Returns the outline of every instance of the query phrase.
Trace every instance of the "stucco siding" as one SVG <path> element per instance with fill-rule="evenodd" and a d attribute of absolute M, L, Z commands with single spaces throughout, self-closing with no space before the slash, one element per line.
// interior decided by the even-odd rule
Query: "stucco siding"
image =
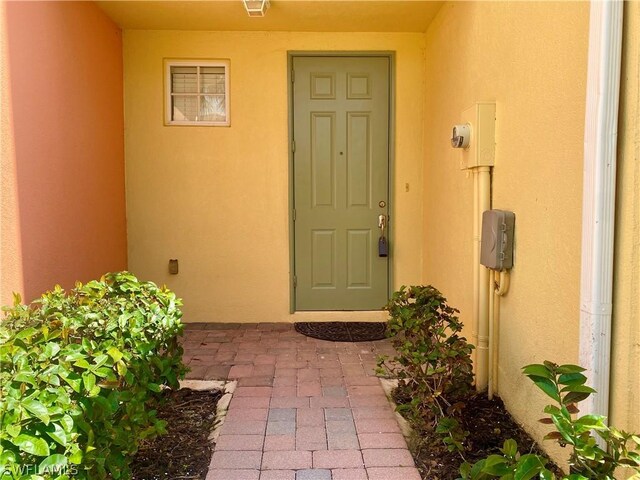
<path fill-rule="evenodd" d="M 28 301 L 57 284 L 70 288 L 76 280 L 87 281 L 108 271 L 126 269 L 126 233 L 124 192 L 122 78 L 122 41 L 120 29 L 94 4 L 89 2 L 3 2 L 4 16 L 3 40 L 2 205 L 2 304 L 11 302 L 11 292 L 18 291 Z"/>
<path fill-rule="evenodd" d="M 418 282 L 421 278 L 422 152 L 424 93 L 424 36 L 420 34 L 141 31 L 127 30 L 124 37 L 127 195 L 130 269 L 139 275 L 166 283 L 185 299 L 185 321 L 222 322 L 292 321 L 290 314 L 288 108 L 287 51 L 396 51 L 395 182 L 392 216 L 395 285 Z M 163 125 L 163 59 L 229 59 L 231 127 L 180 127 Z M 180 274 L 171 276 L 166 265 L 171 257 L 180 261 Z"/>
<path fill-rule="evenodd" d="M 640 432 L 640 2 L 625 2 L 619 132 L 618 167 L 614 280 L 613 335 L 612 351 L 611 423 L 627 431 Z"/>
<path fill-rule="evenodd" d="M 500 301 L 498 392 L 512 413 L 540 439 L 547 428 L 537 423 L 547 399 L 519 371 L 524 365 L 545 360 L 576 363 L 578 355 L 583 143 L 589 11 L 588 3 L 545 2 L 452 2 L 445 4 L 427 32 L 424 191 L 424 280 L 439 287 L 454 305 L 459 307 L 470 338 L 477 341 L 472 318 L 473 177 L 459 168 L 459 152 L 449 145 L 452 124 L 461 122 L 461 112 L 479 101 L 496 101 L 496 153 L 492 185 L 493 208 L 515 211 L 515 260 L 509 293 Z"/>

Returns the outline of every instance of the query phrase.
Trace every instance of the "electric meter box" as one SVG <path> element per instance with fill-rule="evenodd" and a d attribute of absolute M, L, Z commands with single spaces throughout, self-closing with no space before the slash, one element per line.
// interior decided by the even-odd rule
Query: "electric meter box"
<path fill-rule="evenodd" d="M 486 267 L 498 271 L 512 268 L 513 264 L 513 245 L 515 213 L 507 211 L 494 209 L 483 212 L 480 263 Z"/>
<path fill-rule="evenodd" d="M 460 148 L 460 169 L 467 169 L 484 166 L 493 166 L 495 161 L 496 104 L 492 102 L 479 102 L 462 113 L 462 123 L 470 126 L 470 138 L 467 148 Z"/>

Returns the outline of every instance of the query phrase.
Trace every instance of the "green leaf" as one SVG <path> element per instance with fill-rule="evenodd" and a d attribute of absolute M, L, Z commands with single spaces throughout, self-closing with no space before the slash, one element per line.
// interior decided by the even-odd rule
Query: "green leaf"
<path fill-rule="evenodd" d="M 20 339 L 20 340 L 29 338 L 33 336 L 39 332 L 39 330 L 33 327 L 31 327 L 23 330 L 16 334 L 14 338 L 16 339 Z"/>
<path fill-rule="evenodd" d="M 49 425 L 50 418 L 48 410 L 40 401 L 33 399 L 29 399 L 21 402 L 21 404 L 27 411 L 41 420 L 45 425 Z"/>
<path fill-rule="evenodd" d="M 518 452 L 517 442 L 513 439 L 508 439 L 504 442 L 502 452 L 506 455 L 510 457 L 515 457 Z"/>
<path fill-rule="evenodd" d="M 115 347 L 112 347 L 107 350 L 108 355 L 112 358 L 114 362 L 117 362 L 121 360 L 123 356 L 123 353 Z"/>
<path fill-rule="evenodd" d="M 484 466 L 482 470 L 483 473 L 486 473 L 491 475 L 500 476 L 508 474 L 511 470 L 507 464 L 507 460 L 503 457 L 499 455 L 491 455 L 486 458 Z"/>
<path fill-rule="evenodd" d="M 72 451 L 72 453 L 69 457 L 69 462 L 75 464 L 79 464 L 82 462 L 83 458 L 83 453 L 77 446 L 75 451 Z"/>
<path fill-rule="evenodd" d="M 553 374 L 545 365 L 537 364 L 531 364 L 523 367 L 523 373 L 528 376 L 543 377 L 541 378 L 553 379 Z"/>
<path fill-rule="evenodd" d="M 91 392 L 94 387 L 96 383 L 96 377 L 93 373 L 89 372 L 85 372 L 82 376 L 84 386 L 87 391 Z"/>
<path fill-rule="evenodd" d="M 574 421 L 574 425 L 585 427 L 586 430 L 603 430 L 608 428 L 604 422 L 605 417 L 596 415 L 585 415 Z"/>
<path fill-rule="evenodd" d="M 570 444 L 575 444 L 575 441 L 573 437 L 573 430 L 571 421 L 563 417 L 553 416 L 552 418 L 558 432 L 552 432 L 545 437 L 551 438 L 557 433 L 561 434 L 565 441 Z"/>
<path fill-rule="evenodd" d="M 47 443 L 44 439 L 25 434 L 21 434 L 13 440 L 13 444 L 17 446 L 21 450 L 27 453 L 38 456 L 48 456 L 50 452 L 49 447 Z"/>
<path fill-rule="evenodd" d="M 561 365 L 557 368 L 557 372 L 561 374 L 567 374 L 580 373 L 585 371 L 586 369 L 580 366 L 571 364 L 564 364 L 566 365 Z"/>
<path fill-rule="evenodd" d="M 561 409 L 558 407 L 554 405 L 548 405 L 544 408 L 544 412 L 551 415 L 556 416 L 562 416 L 568 419 L 570 419 L 570 414 L 569 416 L 568 411 L 565 409 Z"/>
<path fill-rule="evenodd" d="M 471 465 L 467 462 L 465 462 L 461 465 L 459 470 L 463 480 L 465 480 L 469 478 L 469 474 L 471 470 Z"/>
<path fill-rule="evenodd" d="M 41 462 L 39 466 L 39 473 L 46 473 L 53 474 L 61 472 L 62 468 L 66 466 L 69 460 L 63 455 L 59 454 L 53 454 L 48 457 Z"/>
<path fill-rule="evenodd" d="M 103 354 L 96 356 L 94 359 L 94 364 L 93 368 L 95 369 L 100 367 L 105 364 L 108 360 L 108 356 L 104 354 Z"/>
<path fill-rule="evenodd" d="M 72 373 L 67 376 L 63 378 L 72 388 L 76 393 L 80 393 L 81 392 L 81 388 L 82 380 L 80 376 L 74 373 Z"/>
<path fill-rule="evenodd" d="M 84 369 L 89 369 L 92 367 L 86 359 L 82 358 L 79 358 L 74 364 L 74 366 Z"/>
<path fill-rule="evenodd" d="M 118 361 L 116 364 L 116 368 L 119 375 L 125 377 L 128 371 L 128 369 L 126 365 L 123 361 Z"/>
<path fill-rule="evenodd" d="M 22 298 L 20 294 L 16 292 L 13 292 L 13 305 L 15 306 L 19 306 L 22 302 Z"/>
<path fill-rule="evenodd" d="M 60 420 L 60 424 L 64 430 L 65 432 L 69 433 L 73 430 L 74 424 L 72 417 L 69 415 L 64 415 Z"/>
<path fill-rule="evenodd" d="M 43 354 L 46 358 L 50 359 L 56 355 L 61 349 L 60 345 L 56 342 L 48 342 L 43 350 Z"/>
<path fill-rule="evenodd" d="M 587 377 L 580 373 L 569 373 L 560 375 L 558 379 L 558 383 L 565 385 L 583 385 L 587 381 Z"/>
<path fill-rule="evenodd" d="M 15 463 L 16 459 L 16 454 L 12 451 L 8 450 L 3 452 L 0 455 L 0 474 L 2 471 L 2 467 L 6 466 L 8 464 Z"/>
<path fill-rule="evenodd" d="M 561 389 L 561 392 L 574 392 L 587 393 L 591 394 L 592 393 L 596 393 L 596 390 L 588 386 L 584 385 L 567 385 Z"/>
<path fill-rule="evenodd" d="M 36 386 L 36 381 L 35 377 L 34 372 L 30 371 L 22 371 L 15 375 L 14 380 L 20 382 L 27 383 L 33 386 Z"/>
<path fill-rule="evenodd" d="M 544 467 L 545 463 L 537 455 L 531 454 L 526 454 L 521 457 L 517 463 L 514 475 L 514 480 L 528 480 L 539 474 Z"/>
<path fill-rule="evenodd" d="M 563 397 L 562 402 L 563 404 L 568 405 L 573 403 L 577 403 L 584 400 L 590 396 L 591 392 L 569 392 Z"/>
<path fill-rule="evenodd" d="M 8 434 L 12 437 L 17 437 L 20 433 L 22 429 L 21 425 L 18 423 L 14 424 L 6 425 L 5 429 Z"/>
<path fill-rule="evenodd" d="M 147 388 L 152 391 L 157 393 L 161 392 L 162 389 L 161 389 L 160 385 L 153 383 L 148 383 Z"/>
<path fill-rule="evenodd" d="M 543 469 L 540 473 L 540 480 L 555 480 L 555 475 L 550 471 L 546 469 Z"/>
<path fill-rule="evenodd" d="M 535 385 L 539 388 L 550 397 L 555 400 L 559 402 L 560 398 L 556 385 L 551 380 L 537 376 L 530 376 Z"/>
<path fill-rule="evenodd" d="M 64 429 L 60 425 L 53 423 L 45 430 L 48 436 L 58 443 L 63 446 L 67 446 L 67 435 Z"/>

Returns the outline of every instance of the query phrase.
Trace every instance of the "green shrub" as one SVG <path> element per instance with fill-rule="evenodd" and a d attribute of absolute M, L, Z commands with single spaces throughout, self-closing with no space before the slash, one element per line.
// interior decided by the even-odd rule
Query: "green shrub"
<path fill-rule="evenodd" d="M 379 358 L 380 371 L 388 370 L 398 378 L 397 396 L 404 401 L 397 408 L 418 430 L 434 429 L 446 435 L 445 440 L 451 450 L 461 450 L 465 433 L 460 430 L 456 417 L 464 406 L 464 399 L 471 392 L 473 379 L 471 355 L 473 347 L 460 335 L 463 325 L 457 316 L 458 310 L 448 305 L 441 293 L 432 286 L 404 286 L 395 293 L 385 308 L 390 314 L 387 331 L 398 354 L 391 361 L 386 357 Z"/>
<path fill-rule="evenodd" d="M 604 417 L 596 415 L 585 415 L 578 418 L 573 417 L 578 413 L 577 403 L 589 397 L 595 390 L 585 385 L 587 378 L 582 373 L 585 369 L 575 365 L 559 365 L 545 360 L 544 364 L 534 364 L 524 367 L 523 371 L 541 390 L 555 401 L 555 405 L 548 405 L 544 411 L 550 416 L 539 420 L 545 424 L 554 425 L 555 430 L 545 436 L 545 439 L 556 440 L 563 447 L 570 446 L 571 450 L 569 461 L 571 474 L 562 477 L 563 480 L 614 480 L 615 471 L 620 468 L 626 468 L 636 473 L 631 478 L 640 480 L 640 436 L 627 433 L 606 425 Z M 533 454 L 520 455 L 516 442 L 512 440 L 506 440 L 500 455 L 492 455 L 471 465 L 465 463 L 461 468 L 462 478 L 472 480 L 502 479 L 511 480 L 538 478 L 545 480 L 552 480 L 556 478 L 554 474 L 546 468 L 548 460 L 541 456 Z M 601 440 L 605 447 L 598 446 L 594 432 Z"/>
<path fill-rule="evenodd" d="M 107 274 L 101 280 L 78 285 L 67 293 L 58 286 L 30 305 L 20 305 L 19 297 L 14 307 L 6 310 L 6 316 L 0 325 L 0 470 L 0 479 L 97 479 L 130 477 L 129 464 L 141 440 L 165 432 L 165 423 L 156 418 L 155 407 L 162 385 L 178 388 L 178 380 L 185 372 L 178 337 L 182 332 L 180 301 L 173 293 L 150 282 L 139 282 L 130 272 Z"/>

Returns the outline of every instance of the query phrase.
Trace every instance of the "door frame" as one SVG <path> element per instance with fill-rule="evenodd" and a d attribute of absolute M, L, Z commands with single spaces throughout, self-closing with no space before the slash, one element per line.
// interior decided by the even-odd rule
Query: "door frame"
<path fill-rule="evenodd" d="M 388 214 L 388 223 L 394 222 L 395 177 L 394 173 L 395 159 L 395 102 L 395 51 L 287 51 L 287 57 L 288 144 L 288 214 L 289 236 L 289 268 L 290 304 L 289 313 L 294 314 L 296 310 L 296 300 L 294 284 L 295 262 L 295 229 L 293 220 L 294 192 L 293 131 L 294 127 L 293 122 L 294 107 L 293 102 L 293 84 L 292 79 L 293 63 L 294 57 L 384 57 L 389 59 L 389 101 L 388 176 L 389 181 Z M 388 293 L 389 299 L 394 291 L 393 284 L 394 260 L 394 228 L 389 228 L 387 236 L 389 240 L 388 273 Z"/>

